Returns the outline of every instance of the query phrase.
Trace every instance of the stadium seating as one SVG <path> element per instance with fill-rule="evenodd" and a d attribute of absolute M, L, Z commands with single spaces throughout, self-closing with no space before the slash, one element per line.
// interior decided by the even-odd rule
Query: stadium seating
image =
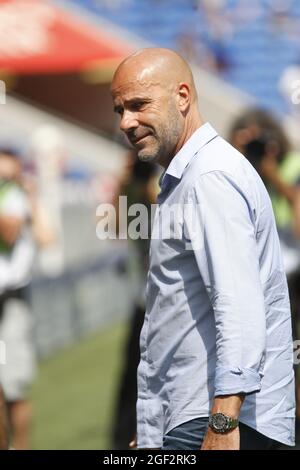
<path fill-rule="evenodd" d="M 287 25 L 283 33 L 280 25 L 284 24 L 284 18 L 274 14 L 276 5 L 283 2 L 267 0 L 254 0 L 248 3 L 247 10 L 249 14 L 249 3 L 256 12 L 248 21 L 240 22 L 236 20 L 231 22 L 232 34 L 216 40 L 212 35 L 203 11 L 196 8 L 197 0 L 113 0 L 109 1 L 101 0 L 72 0 L 72 3 L 83 7 L 120 26 L 129 30 L 144 39 L 154 44 L 178 49 L 178 37 L 186 31 L 193 34 L 193 41 L 198 41 L 205 45 L 214 54 L 222 54 L 230 65 L 219 72 L 222 77 L 227 81 L 257 98 L 259 103 L 264 106 L 280 113 L 287 111 L 288 107 L 278 89 L 278 82 L 285 68 L 300 61 L 300 2 L 296 0 L 286 1 L 287 20 L 292 21 L 296 32 L 291 38 L 291 29 Z M 244 0 L 227 0 L 225 9 L 225 13 L 232 14 L 240 3 L 247 5 Z"/>

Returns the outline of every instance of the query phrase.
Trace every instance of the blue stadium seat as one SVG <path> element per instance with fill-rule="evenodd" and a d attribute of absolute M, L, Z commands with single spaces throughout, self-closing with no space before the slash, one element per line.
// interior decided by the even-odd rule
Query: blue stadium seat
<path fill-rule="evenodd" d="M 98 0 L 72 0 L 72 3 L 79 5 L 101 16 L 138 35 L 156 45 L 177 48 L 178 35 L 182 34 L 184 27 L 193 32 L 193 36 L 203 43 L 214 52 L 220 50 L 220 45 L 232 68 L 226 69 L 222 73 L 223 78 L 247 92 L 252 94 L 265 106 L 279 112 L 285 112 L 287 107 L 278 89 L 278 82 L 285 68 L 290 65 L 300 62 L 300 34 L 298 42 L 289 39 L 287 34 L 276 34 L 271 28 L 268 19 L 274 4 L 273 0 L 260 0 L 262 16 L 242 26 L 234 25 L 235 31 L 232 38 L 226 39 L 220 44 L 210 35 L 209 28 L 203 15 L 195 9 L 196 0 L 125 0 L 119 2 L 120 8 L 113 8 L 109 6 L 109 2 Z M 300 4 L 299 0 L 292 0 L 289 13 L 292 20 L 298 19 L 300 28 Z M 227 0 L 226 10 L 230 11 L 237 5 L 237 0 Z"/>

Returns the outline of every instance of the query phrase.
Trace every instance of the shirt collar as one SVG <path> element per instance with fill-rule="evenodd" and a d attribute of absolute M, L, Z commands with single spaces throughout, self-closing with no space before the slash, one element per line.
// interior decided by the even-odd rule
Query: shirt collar
<path fill-rule="evenodd" d="M 174 157 L 171 161 L 167 169 L 163 175 L 164 176 L 167 174 L 180 180 L 184 171 L 184 170 L 190 162 L 194 155 L 204 146 L 211 140 L 219 134 L 216 131 L 209 123 L 204 123 L 201 127 L 197 129 Z"/>

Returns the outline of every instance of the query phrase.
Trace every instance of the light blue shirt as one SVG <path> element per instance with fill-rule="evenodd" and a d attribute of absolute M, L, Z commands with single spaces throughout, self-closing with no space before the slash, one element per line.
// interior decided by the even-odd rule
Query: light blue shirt
<path fill-rule="evenodd" d="M 195 418 L 209 416 L 214 396 L 245 393 L 246 397 L 241 410 L 240 421 L 269 437 L 288 445 L 294 445 L 294 425 L 295 409 L 292 336 L 290 308 L 287 285 L 270 198 L 260 178 L 249 162 L 207 123 L 197 130 L 172 160 L 163 177 L 152 229 L 150 253 L 150 265 L 147 282 L 147 308 L 140 341 L 141 357 L 138 371 L 137 432 L 138 448 L 158 448 L 162 446 L 163 435 L 178 425 Z"/>

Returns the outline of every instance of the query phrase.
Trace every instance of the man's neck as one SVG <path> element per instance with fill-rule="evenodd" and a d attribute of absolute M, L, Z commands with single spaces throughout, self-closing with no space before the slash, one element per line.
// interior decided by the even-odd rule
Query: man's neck
<path fill-rule="evenodd" d="M 174 156 L 175 156 L 190 138 L 194 133 L 197 129 L 203 125 L 203 122 L 199 115 L 198 117 L 197 115 L 197 119 L 194 119 L 193 122 L 186 126 L 186 128 L 178 142 L 177 147 L 176 145 Z"/>
<path fill-rule="evenodd" d="M 163 162 L 159 162 L 166 170 L 170 162 L 190 138 L 198 128 L 202 126 L 204 123 L 202 119 L 198 113 L 197 114 L 194 118 L 194 119 L 187 121 L 185 128 L 173 152 L 172 151 L 172 155 L 167 161 Z"/>

